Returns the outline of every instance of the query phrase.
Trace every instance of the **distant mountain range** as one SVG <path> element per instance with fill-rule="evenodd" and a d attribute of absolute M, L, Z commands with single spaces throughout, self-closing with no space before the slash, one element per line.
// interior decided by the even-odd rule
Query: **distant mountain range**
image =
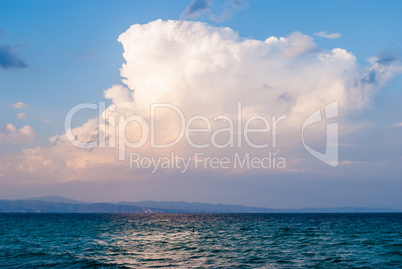
<path fill-rule="evenodd" d="M 253 207 L 237 205 L 223 204 L 194 203 L 184 202 L 157 202 L 153 201 L 131 202 L 105 203 L 94 203 L 84 202 L 57 196 L 45 196 L 40 197 L 16 200 L 0 200 L 0 212 L 3 213 L 350 213 L 354 212 L 358 213 L 369 212 L 401 212 L 390 208 L 349 207 L 325 208 L 312 208 L 290 209 L 276 209 L 260 207 Z"/>

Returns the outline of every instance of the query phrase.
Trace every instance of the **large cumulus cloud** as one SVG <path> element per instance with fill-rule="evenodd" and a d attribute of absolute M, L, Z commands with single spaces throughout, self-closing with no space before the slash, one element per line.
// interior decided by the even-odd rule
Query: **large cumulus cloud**
<path fill-rule="evenodd" d="M 372 65 L 366 68 L 359 67 L 353 54 L 343 49 L 324 50 L 317 47 L 312 38 L 297 32 L 291 34 L 286 38 L 269 37 L 264 41 L 240 38 L 236 32 L 228 28 L 216 28 L 200 22 L 176 21 L 163 21 L 159 20 L 143 25 L 134 25 L 119 37 L 124 49 L 125 64 L 121 67 L 121 74 L 128 89 L 124 91 L 106 90 L 106 97 L 117 101 L 133 102 L 131 98 L 136 100 L 136 109 L 148 109 L 150 104 L 156 102 L 166 102 L 179 105 L 183 110 L 196 111 L 213 114 L 230 112 L 236 101 L 242 101 L 245 107 L 255 107 L 267 114 L 300 114 L 310 113 L 335 100 L 339 100 L 341 107 L 348 110 L 359 109 L 366 104 L 372 93 L 400 71 L 400 66 L 389 63 L 384 63 L 373 58 Z"/>
<path fill-rule="evenodd" d="M 296 32 L 292 33 L 287 37 L 269 37 L 265 40 L 256 40 L 239 37 L 238 33 L 229 28 L 218 28 L 199 22 L 158 20 L 142 25 L 133 25 L 117 39 L 123 46 L 125 63 L 121 66 L 122 85 L 116 85 L 106 90 L 104 96 L 114 103 L 113 109 L 107 109 L 103 112 L 101 124 L 108 124 L 110 116 L 129 116 L 135 114 L 140 115 L 149 121 L 150 105 L 156 103 L 168 103 L 179 107 L 188 118 L 194 115 L 202 115 L 209 119 L 217 115 L 226 115 L 236 120 L 237 114 L 237 102 L 242 101 L 243 117 L 256 114 L 268 117 L 286 115 L 287 119 L 282 126 L 283 139 L 281 143 L 284 152 L 288 152 L 287 159 L 296 161 L 301 158 L 296 151 L 292 150 L 292 145 L 300 142 L 293 133 L 301 127 L 304 119 L 313 112 L 337 100 L 346 123 L 349 111 L 360 109 L 370 103 L 372 95 L 394 76 L 401 72 L 401 67 L 393 61 L 383 61 L 378 57 L 371 58 L 371 66 L 363 67 L 358 65 L 352 53 L 340 48 L 329 50 L 318 48 L 312 37 Z M 117 160 L 116 150 L 110 148 L 80 149 L 73 147 L 63 135 L 52 138 L 52 147 L 26 150 L 20 162 L 33 169 L 45 165 L 52 175 L 57 172 L 59 178 L 77 179 L 89 174 L 94 169 L 109 167 L 111 171 L 117 167 L 128 167 Z M 171 112 L 160 115 L 157 123 L 162 131 L 156 134 L 158 139 L 168 141 L 177 136 L 178 123 Z M 91 119 L 84 125 L 71 131 L 80 142 L 97 141 L 100 127 L 98 119 Z M 140 126 L 133 124 L 127 130 L 128 140 L 135 141 L 138 137 Z M 172 149 L 188 156 L 195 152 L 184 142 Z M 148 144 L 136 151 L 156 155 L 164 155 L 166 150 L 151 150 Z M 214 148 L 210 153 L 225 155 L 232 149 L 217 152 Z M 93 171 L 100 179 L 106 173 Z M 115 144 L 118 145 L 120 135 L 117 131 Z M 108 134 L 115 131 L 106 128 Z M 18 169 L 24 170 L 23 164 Z"/>

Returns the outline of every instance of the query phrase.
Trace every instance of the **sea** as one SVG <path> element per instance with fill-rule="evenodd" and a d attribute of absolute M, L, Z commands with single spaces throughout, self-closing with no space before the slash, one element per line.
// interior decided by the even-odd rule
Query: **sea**
<path fill-rule="evenodd" d="M 289 214 L 15 214 L 0 214 L 0 267 L 5 268 L 186 268 L 402 268 L 402 213 Z"/>

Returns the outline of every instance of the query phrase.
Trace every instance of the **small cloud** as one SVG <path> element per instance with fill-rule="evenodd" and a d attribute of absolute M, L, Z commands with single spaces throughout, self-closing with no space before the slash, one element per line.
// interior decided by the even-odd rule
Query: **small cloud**
<path fill-rule="evenodd" d="M 18 113 L 17 116 L 17 118 L 21 119 L 26 117 L 26 114 L 24 113 Z"/>
<path fill-rule="evenodd" d="M 209 11 L 210 9 L 210 3 L 213 1 L 209 0 L 194 0 L 183 12 L 181 16 L 184 20 L 185 19 L 193 17 L 197 17 L 199 16 L 206 11 Z"/>
<path fill-rule="evenodd" d="M 398 122 L 400 123 L 396 123 L 392 126 L 395 127 L 402 127 L 402 122 Z"/>
<path fill-rule="evenodd" d="M 14 48 L 10 46 L 6 45 L 0 45 L 0 68 L 8 69 L 9 68 L 15 68 L 20 69 L 28 67 L 28 65 L 22 60 L 21 60 L 15 52 L 15 46 Z"/>
<path fill-rule="evenodd" d="M 49 120 L 43 120 L 42 123 L 45 123 L 50 124 L 52 122 Z"/>
<path fill-rule="evenodd" d="M 17 102 L 19 103 L 11 104 L 14 108 L 18 109 L 25 108 L 29 108 L 29 106 L 25 103 L 21 102 Z"/>
<path fill-rule="evenodd" d="M 16 143 L 30 143 L 37 134 L 31 127 L 27 125 L 21 128 L 22 129 L 17 129 L 14 125 L 10 124 L 8 124 L 5 130 L 0 130 L 0 143 L 10 142 L 15 144 Z"/>
<path fill-rule="evenodd" d="M 221 22 L 229 19 L 232 15 L 234 10 L 240 10 L 244 8 L 247 4 L 247 2 L 243 0 L 228 0 L 224 2 L 223 6 L 223 10 L 218 14 L 213 13 L 211 9 L 212 4 L 214 0 L 194 0 L 183 12 L 181 16 L 182 20 L 183 19 L 193 18 L 201 16 L 205 12 L 209 13 L 209 20 L 217 22 Z"/>
<path fill-rule="evenodd" d="M 369 59 L 372 64 L 372 66 L 361 78 L 358 82 L 361 85 L 373 85 L 381 83 L 391 72 L 395 75 L 402 73 L 402 68 L 399 51 L 389 48 L 390 49 L 385 49 L 378 52 L 376 56 Z"/>
<path fill-rule="evenodd" d="M 334 39 L 342 37 L 340 33 L 329 33 L 325 31 L 320 31 L 322 32 L 314 33 L 315 36 L 322 37 L 330 39 Z"/>
<path fill-rule="evenodd" d="M 312 52 L 316 50 L 317 49 L 316 45 L 311 37 L 307 35 L 305 35 L 299 32 L 294 32 L 288 37 L 289 38 L 283 39 L 283 44 L 282 44 L 284 55 L 290 58 L 294 58 L 304 54 Z"/>
<path fill-rule="evenodd" d="M 383 65 L 390 65 L 394 63 L 399 61 L 400 63 L 400 56 L 401 56 L 400 52 L 396 50 L 391 48 L 387 48 L 387 49 L 380 50 L 374 58 L 376 63 Z"/>

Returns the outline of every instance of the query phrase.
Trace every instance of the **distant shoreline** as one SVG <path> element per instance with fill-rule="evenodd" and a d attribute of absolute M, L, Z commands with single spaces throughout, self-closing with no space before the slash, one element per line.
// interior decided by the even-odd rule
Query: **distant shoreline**
<path fill-rule="evenodd" d="M 225 204 L 192 203 L 186 202 L 159 202 L 153 201 L 131 202 L 103 203 L 95 203 L 83 202 L 56 196 L 46 196 L 42 197 L 16 200 L 0 200 L 0 213 L 81 213 L 85 214 L 90 213 L 148 213 L 216 213 L 220 214 L 224 213 L 255 214 L 293 214 L 297 213 L 304 214 L 325 213 L 329 214 L 338 213 L 402 213 L 402 210 L 398 210 L 386 207 L 379 208 L 365 207 L 344 207 L 322 208 L 279 209 Z"/>

